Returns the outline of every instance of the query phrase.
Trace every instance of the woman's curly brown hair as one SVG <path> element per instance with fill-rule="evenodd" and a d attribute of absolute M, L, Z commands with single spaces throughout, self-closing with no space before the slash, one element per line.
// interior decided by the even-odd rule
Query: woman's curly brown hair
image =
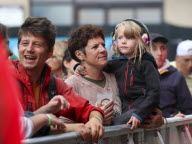
<path fill-rule="evenodd" d="M 72 58 L 77 61 L 80 62 L 81 62 L 80 59 L 77 58 L 75 54 L 76 51 L 79 50 L 80 50 L 86 55 L 85 51 L 85 47 L 86 47 L 89 40 L 99 36 L 100 37 L 104 40 L 104 31 L 101 27 L 89 24 L 85 25 L 84 25 L 72 30 L 70 33 L 68 43 L 68 48 L 70 52 Z"/>

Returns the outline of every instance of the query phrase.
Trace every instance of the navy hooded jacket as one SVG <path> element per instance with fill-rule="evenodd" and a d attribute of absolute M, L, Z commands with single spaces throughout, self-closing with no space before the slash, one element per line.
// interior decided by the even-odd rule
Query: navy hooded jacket
<path fill-rule="evenodd" d="M 160 91 L 160 87 L 159 72 L 158 72 L 156 63 L 153 57 L 150 53 L 146 52 L 142 55 L 141 63 L 140 64 L 138 58 L 136 58 L 136 62 L 134 64 L 134 59 L 132 59 L 128 60 L 126 57 L 122 56 L 119 57 L 113 56 L 111 61 L 109 61 L 107 66 L 104 69 L 106 72 L 115 74 L 116 79 L 118 84 L 119 91 L 119 95 L 122 102 L 122 115 L 115 117 L 112 121 L 114 125 L 119 124 L 125 124 L 130 118 L 133 115 L 140 119 L 142 121 L 143 121 L 148 118 L 149 114 L 151 114 L 154 109 L 158 107 L 159 103 Z"/>
<path fill-rule="evenodd" d="M 172 66 L 169 67 L 161 73 L 160 80 L 160 90 L 161 88 L 160 97 L 160 108 L 162 111 L 164 117 L 169 118 L 167 117 L 172 117 L 179 113 L 180 112 L 184 114 L 192 114 L 192 98 L 189 89 L 187 85 L 184 77 L 181 73 L 177 71 L 177 69 Z"/>

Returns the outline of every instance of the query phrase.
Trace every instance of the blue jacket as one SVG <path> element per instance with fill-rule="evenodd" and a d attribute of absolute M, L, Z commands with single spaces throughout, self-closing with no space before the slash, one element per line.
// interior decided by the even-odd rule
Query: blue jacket
<path fill-rule="evenodd" d="M 181 73 L 177 71 L 177 69 L 172 66 L 171 66 L 167 69 L 163 71 L 165 72 L 161 74 L 160 79 L 160 108 L 162 111 L 164 117 L 172 117 L 176 115 L 179 111 L 184 114 L 192 114 L 192 98 L 189 89 L 187 85 L 184 77 Z"/>

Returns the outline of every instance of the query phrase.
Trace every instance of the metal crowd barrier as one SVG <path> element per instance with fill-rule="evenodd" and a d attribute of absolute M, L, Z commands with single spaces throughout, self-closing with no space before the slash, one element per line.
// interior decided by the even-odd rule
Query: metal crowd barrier
<path fill-rule="evenodd" d="M 139 129 L 134 130 L 134 132 L 130 131 L 126 126 L 127 125 L 122 125 L 105 127 L 105 132 L 104 137 L 97 143 L 102 144 L 192 144 L 192 139 L 191 135 L 192 129 L 192 115 L 188 115 L 184 118 L 175 117 L 173 118 L 167 118 L 167 123 L 165 123 L 162 127 L 155 129 L 150 129 L 150 130 L 138 128 Z M 79 133 L 75 132 L 70 132 L 72 133 L 67 133 L 58 135 L 54 135 L 36 138 L 27 139 L 23 141 L 23 143 L 30 144 L 85 144 L 82 140 L 82 139 Z"/>

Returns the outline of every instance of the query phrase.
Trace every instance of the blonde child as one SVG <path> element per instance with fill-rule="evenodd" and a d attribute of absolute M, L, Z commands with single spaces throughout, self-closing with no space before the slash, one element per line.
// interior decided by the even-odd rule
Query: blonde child
<path fill-rule="evenodd" d="M 131 124 L 131 128 L 132 130 L 136 128 L 146 119 L 147 119 L 154 109 L 154 108 L 158 107 L 159 101 L 159 94 L 160 96 L 159 89 L 160 89 L 159 82 L 159 74 L 157 70 L 157 66 L 155 61 L 152 55 L 147 52 L 150 44 L 149 35 L 147 28 L 144 24 L 138 21 L 131 19 L 127 19 L 118 24 L 115 28 L 112 39 L 113 39 L 113 45 L 111 49 L 112 55 L 112 60 L 108 62 L 107 67 L 103 70 L 109 73 L 114 73 L 118 84 L 119 90 L 119 95 L 122 102 L 122 110 L 123 114 L 113 119 L 113 125 L 128 123 L 126 124 Z"/>

